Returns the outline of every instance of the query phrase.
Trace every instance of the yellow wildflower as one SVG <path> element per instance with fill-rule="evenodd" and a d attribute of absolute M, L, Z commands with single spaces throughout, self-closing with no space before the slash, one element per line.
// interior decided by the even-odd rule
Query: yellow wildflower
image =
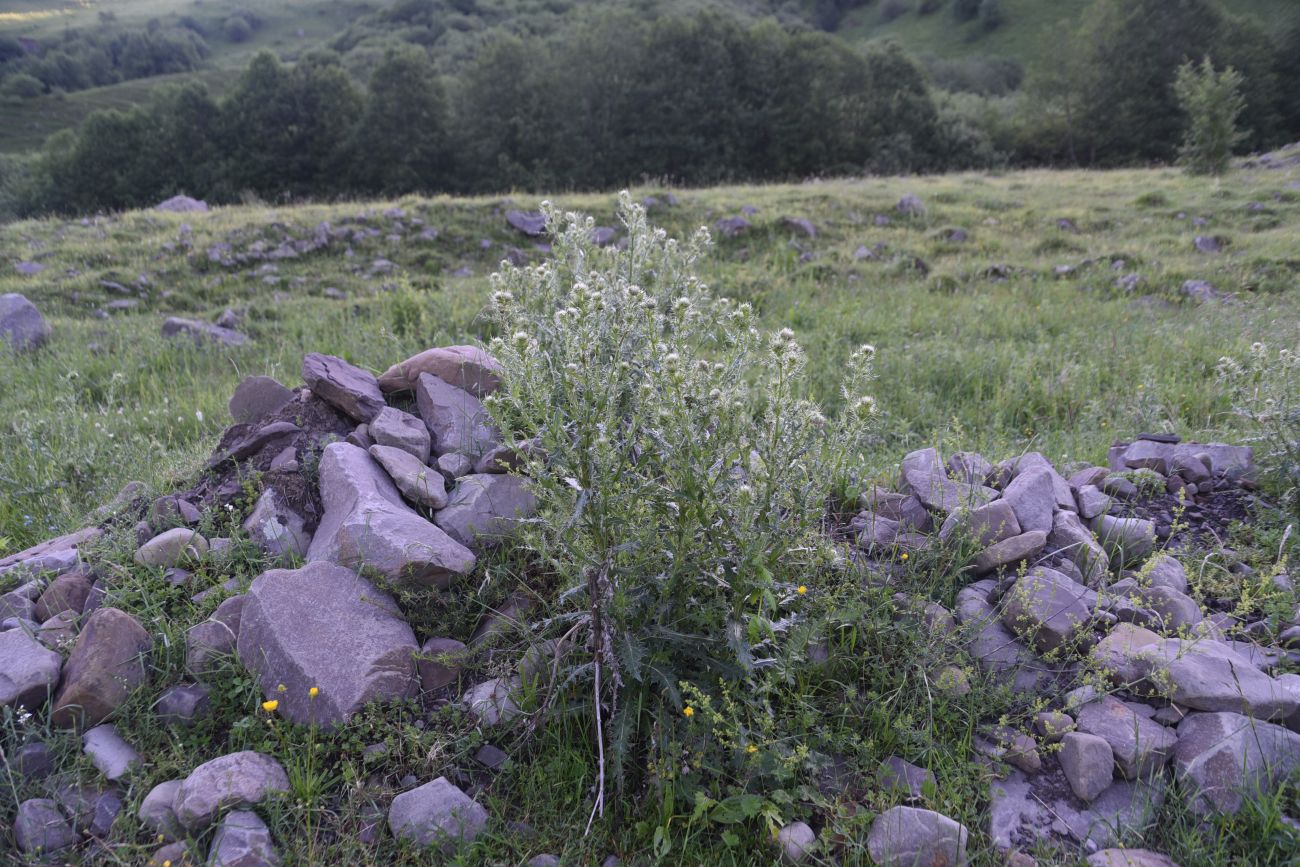
<path fill-rule="evenodd" d="M 807 592 L 807 588 L 805 585 L 801 585 L 796 590 L 797 594 L 801 595 L 805 595 Z"/>
<path fill-rule="evenodd" d="M 746 749 L 747 753 L 751 755 L 758 752 L 758 747 L 753 744 L 749 744 Z"/>
<path fill-rule="evenodd" d="M 309 690 L 309 697 L 313 699 L 319 695 L 319 690 L 317 686 L 312 686 Z"/>
<path fill-rule="evenodd" d="M 269 713 L 274 713 L 277 709 L 279 704 L 279 700 L 269 700 L 263 702 L 261 706 L 263 710 Z"/>
<path fill-rule="evenodd" d="M 907 561 L 909 558 L 909 554 L 905 552 L 901 554 L 901 558 L 899 558 L 903 561 Z"/>
<path fill-rule="evenodd" d="M 693 707 L 688 705 L 684 708 L 683 713 L 687 718 L 693 717 L 695 711 Z"/>
<path fill-rule="evenodd" d="M 287 687 L 282 683 L 277 686 L 277 692 L 283 693 L 287 691 Z"/>

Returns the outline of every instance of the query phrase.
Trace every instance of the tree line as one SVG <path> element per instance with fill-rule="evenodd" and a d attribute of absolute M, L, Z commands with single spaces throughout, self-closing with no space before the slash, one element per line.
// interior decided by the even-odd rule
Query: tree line
<path fill-rule="evenodd" d="M 612 11 L 546 36 L 497 38 L 454 74 L 442 74 L 426 49 L 412 44 L 389 47 L 362 88 L 331 51 L 314 52 L 287 67 L 267 52 L 257 56 L 228 93 L 218 99 L 197 83 L 165 89 L 134 110 L 97 112 L 78 130 L 59 133 L 33 163 L 0 165 L 0 213 L 76 212 L 143 206 L 180 192 L 220 202 L 252 195 L 265 199 L 510 190 L 609 189 L 650 179 L 690 184 L 784 180 L 830 175 L 943 171 L 1011 164 L 1115 165 L 1174 160 L 1188 120 L 1178 103 L 1178 69 L 1190 61 L 1232 71 L 1241 96 L 1239 146 L 1257 148 L 1300 137 L 1300 28 L 1273 35 L 1225 14 L 1214 0 L 1097 0 L 1076 34 L 1013 94 L 955 97 L 935 88 L 924 70 L 892 42 L 858 47 L 816 30 L 794 31 L 770 20 L 750 25 L 719 14 L 653 18 Z"/>

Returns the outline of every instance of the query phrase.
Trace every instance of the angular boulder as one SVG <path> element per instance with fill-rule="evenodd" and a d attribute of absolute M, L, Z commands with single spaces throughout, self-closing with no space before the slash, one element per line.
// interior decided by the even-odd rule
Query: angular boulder
<path fill-rule="evenodd" d="M 1138 714 L 1128 705 L 1108 695 L 1097 701 L 1086 704 L 1075 714 L 1078 731 L 1102 738 L 1111 748 L 1116 766 L 1126 779 L 1146 779 L 1162 770 L 1178 740 L 1174 732 L 1157 723 Z"/>
<path fill-rule="evenodd" d="M 913 807 L 899 806 L 886 810 L 875 819 L 868 836 L 867 847 L 873 862 L 881 867 L 961 867 L 967 863 L 966 851 L 968 831 L 963 825 L 937 812 Z"/>
<path fill-rule="evenodd" d="M 297 570 L 272 570 L 262 574 L 250 586 L 241 615 L 237 647 L 241 663 L 256 674 L 266 698 L 279 700 L 278 713 L 295 722 L 332 726 L 347 719 L 369 701 L 402 699 L 415 695 L 418 685 L 414 656 L 420 648 L 392 598 L 347 568 L 317 561 Z M 313 686 L 319 690 L 315 698 L 309 694 Z"/>
<path fill-rule="evenodd" d="M 369 424 L 369 433 L 377 445 L 396 448 L 407 452 L 422 464 L 427 464 L 430 458 L 432 441 L 428 428 L 420 418 L 392 407 L 384 407 Z"/>
<path fill-rule="evenodd" d="M 163 323 L 161 332 L 164 337 L 175 339 L 187 338 L 197 344 L 212 343 L 227 347 L 239 347 L 248 343 L 248 338 L 243 334 L 232 329 L 200 321 L 178 317 L 169 317 Z"/>
<path fill-rule="evenodd" d="M 36 307 L 23 295 L 16 293 L 0 294 L 0 345 L 17 352 L 34 350 L 43 345 L 51 334 L 50 327 Z"/>
<path fill-rule="evenodd" d="M 244 810 L 234 810 L 224 816 L 214 834 L 208 856 L 207 867 L 277 867 L 282 863 L 274 847 L 269 829 L 255 812 Z"/>
<path fill-rule="evenodd" d="M 490 450 L 498 443 L 498 436 L 482 403 L 467 391 L 449 384 L 440 378 L 422 372 L 417 379 L 415 391 L 418 410 L 433 438 L 433 453 L 441 455 L 455 451 L 476 458 Z"/>
<path fill-rule="evenodd" d="M 1125 565 L 1141 561 L 1153 552 L 1156 540 L 1154 523 L 1145 519 L 1133 517 L 1119 517 L 1103 514 L 1092 521 L 1092 528 L 1097 535 L 1103 547 L 1109 552 L 1112 566 L 1117 569 Z"/>
<path fill-rule="evenodd" d="M 431 348 L 391 367 L 379 377 L 379 387 L 386 392 L 402 392 L 414 389 L 421 374 L 432 375 L 479 398 L 495 392 L 500 386 L 503 370 L 499 362 L 489 354 L 476 346 L 455 346 Z"/>
<path fill-rule="evenodd" d="M 1077 797 L 1086 802 L 1091 802 L 1111 785 L 1114 771 L 1113 751 L 1105 740 L 1095 735 L 1078 732 L 1068 732 L 1061 739 L 1061 749 L 1058 757 L 1071 789 Z"/>
<path fill-rule="evenodd" d="M 386 406 L 375 376 L 337 357 L 312 352 L 303 358 L 302 378 L 315 394 L 357 422 L 368 423 Z"/>
<path fill-rule="evenodd" d="M 0 632 L 0 706 L 15 706 L 33 710 L 41 708 L 58 685 L 62 663 L 60 654 L 45 647 L 26 630 L 19 628 Z"/>
<path fill-rule="evenodd" d="M 1047 546 L 1050 550 L 1062 554 L 1077 566 L 1086 585 L 1090 587 L 1099 587 L 1109 571 L 1109 557 L 1077 514 L 1062 509 L 1053 515 L 1051 532 L 1047 538 Z"/>
<path fill-rule="evenodd" d="M 1047 653 L 1064 647 L 1077 637 L 1091 617 L 1091 601 L 1095 599 L 1095 594 L 1063 574 L 1054 570 L 1038 567 L 1019 579 L 1003 598 L 1002 621 L 1007 628 L 1025 638 L 1041 653 Z"/>
<path fill-rule="evenodd" d="M 246 378 L 239 383 L 228 403 L 229 412 L 236 423 L 254 423 L 277 412 L 290 402 L 294 396 L 293 392 L 270 376 L 252 376 Z"/>
<path fill-rule="evenodd" d="M 146 680 L 146 658 L 153 646 L 152 638 L 133 617 L 115 608 L 99 608 L 87 619 L 63 670 L 63 682 L 54 700 L 51 721 L 54 725 L 68 726 L 80 723 L 87 726 L 98 725 Z"/>
<path fill-rule="evenodd" d="M 1019 535 L 1023 532 L 1009 501 L 1000 499 L 974 509 L 967 513 L 959 512 L 954 513 L 947 518 L 940 529 L 939 538 L 944 541 L 951 537 L 959 528 L 963 528 L 981 545 L 987 547 L 1012 537 Z"/>
<path fill-rule="evenodd" d="M 323 560 L 358 569 L 374 569 L 393 582 L 446 587 L 454 576 L 470 573 L 475 564 L 475 556 L 467 547 L 414 512 L 404 501 L 386 472 L 363 450 L 347 443 L 332 443 L 324 448 L 319 469 L 323 516 L 306 556 L 308 561 Z"/>
<path fill-rule="evenodd" d="M 33 855 L 53 853 L 76 844 L 79 838 L 76 832 L 64 818 L 56 802 L 49 799 L 29 799 L 19 804 L 13 826 L 14 840 L 20 852 Z"/>
<path fill-rule="evenodd" d="M 258 547 L 278 562 L 286 562 L 292 558 L 305 556 L 311 542 L 311 535 L 305 531 L 305 519 L 293 510 L 275 488 L 267 488 L 259 498 L 253 509 L 241 526 Z"/>
<path fill-rule="evenodd" d="M 990 546 L 979 553 L 972 562 L 971 567 L 976 574 L 983 575 L 1011 565 L 1016 564 L 1035 556 L 1041 552 L 1046 545 L 1047 537 L 1042 531 L 1034 530 L 1010 537 Z"/>
<path fill-rule="evenodd" d="M 440 777 L 429 783 L 400 794 L 392 801 L 388 816 L 389 826 L 393 836 L 423 846 L 437 843 L 444 852 L 450 853 L 461 843 L 474 840 L 487 824 L 488 814 L 482 807 L 444 777 Z"/>
<path fill-rule="evenodd" d="M 1189 714 L 1178 726 L 1178 742 L 1173 754 L 1174 775 L 1193 786 L 1196 793 L 1193 808 L 1199 812 L 1237 813 L 1246 798 L 1269 792 L 1274 785 L 1300 768 L 1300 735 L 1279 726 L 1229 712 Z"/>
<path fill-rule="evenodd" d="M 223 809 L 254 805 L 275 794 L 289 791 L 289 781 L 285 770 L 275 758 L 253 751 L 241 751 L 216 758 L 196 767 L 176 789 L 173 802 L 173 810 L 180 825 L 191 833 L 203 830 L 215 820 Z"/>
<path fill-rule="evenodd" d="M 448 497 L 445 487 L 445 479 L 441 473 L 423 463 L 407 451 L 395 447 L 376 444 L 369 447 L 369 453 L 384 469 L 407 501 L 434 509 L 441 509 L 447 505 Z"/>
<path fill-rule="evenodd" d="M 519 476 L 496 474 L 470 474 L 460 479 L 446 506 L 435 515 L 435 523 L 450 536 L 470 549 L 498 543 L 510 537 L 516 530 L 520 521 L 530 518 L 536 512 L 537 501 L 529 486 L 528 480 Z"/>
<path fill-rule="evenodd" d="M 1038 530 L 1048 534 L 1052 529 L 1053 512 L 1056 507 L 1052 476 L 1050 472 L 1040 467 L 1033 467 L 1018 474 L 1004 489 L 1003 498 L 1011 507 L 1023 531 Z"/>

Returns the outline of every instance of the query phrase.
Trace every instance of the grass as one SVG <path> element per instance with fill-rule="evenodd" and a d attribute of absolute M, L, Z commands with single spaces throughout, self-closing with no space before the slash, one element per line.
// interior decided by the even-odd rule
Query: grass
<path fill-rule="evenodd" d="M 884 413 L 868 461 L 883 477 L 907 450 L 927 445 L 980 450 L 995 459 L 1039 449 L 1055 461 L 1103 461 L 1112 438 L 1165 429 L 1190 438 L 1241 438 L 1213 376 L 1216 360 L 1260 340 L 1279 345 L 1300 341 L 1296 227 L 1300 219 L 1300 171 L 1236 174 L 1218 183 L 1159 171 L 1028 172 L 675 191 L 679 204 L 652 210 L 652 219 L 678 236 L 752 206 L 750 232 L 718 242 L 703 271 L 714 291 L 752 302 L 766 327 L 791 326 L 808 352 L 813 394 L 834 408 L 840 371 L 853 348 L 866 341 L 877 346 L 875 394 Z M 491 272 L 510 246 L 541 256 L 503 220 L 505 209 L 535 204 L 521 197 L 217 208 L 212 214 L 127 213 L 76 220 L 29 221 L 0 226 L 0 293 L 22 291 L 44 311 L 55 331 L 48 347 L 27 356 L 0 355 L 0 555 L 78 525 L 131 478 L 161 492 L 193 475 L 229 421 L 225 403 L 241 377 L 263 373 L 297 385 L 302 354 L 326 351 L 377 371 L 423 347 L 491 337 L 483 310 Z M 544 851 L 568 863 L 599 864 L 609 853 L 646 856 L 650 863 L 770 864 L 772 854 L 759 823 L 719 827 L 686 804 L 647 798 L 582 838 L 595 770 L 584 713 L 561 717 L 531 740 L 499 742 L 513 759 L 493 776 L 474 764 L 473 753 L 490 738 L 450 705 L 423 712 L 415 703 L 370 709 L 328 734 L 285 724 L 259 711 L 256 685 L 235 662 L 213 678 L 213 716 L 189 730 L 161 727 L 150 709 L 160 689 L 183 678 L 184 631 L 216 607 L 130 563 L 131 541 L 113 537 L 95 557 L 120 566 L 115 603 L 134 614 L 156 638 L 149 682 L 114 719 L 148 762 L 125 788 L 126 809 L 100 863 L 141 864 L 158 844 L 135 821 L 135 807 L 152 786 L 233 749 L 262 749 L 293 765 L 294 795 L 262 810 L 288 863 L 428 863 L 429 856 L 381 836 L 374 844 L 358 839 L 409 774 L 424 782 L 445 773 L 473 792 L 493 817 L 486 834 L 451 864 L 519 864 Z M 862 781 L 890 754 L 924 765 L 938 778 L 923 802 L 969 826 L 975 863 L 1000 863 L 985 834 L 988 780 L 973 747 L 979 725 L 1001 716 L 1022 723 L 1030 709 L 1023 699 L 974 679 L 970 696 L 949 698 L 933 689 L 933 672 L 963 658 L 942 636 L 894 620 L 888 593 L 905 588 L 950 605 L 957 586 L 951 561 L 924 553 L 902 563 L 899 588 L 866 592 L 830 579 L 813 591 L 836 616 L 829 661 L 799 666 L 788 687 L 788 736 L 809 748 L 809 772 L 825 784 L 790 786 L 787 816 L 800 819 L 811 803 L 845 841 L 844 864 L 867 863 L 864 836 L 874 814 L 898 801 L 875 786 L 837 783 L 843 769 Z M 1172 801 L 1145 839 L 1183 864 L 1286 863 L 1281 814 L 1296 811 L 1295 788 L 1286 788 L 1207 837 Z M 507 596 L 521 567 L 503 555 L 437 598 L 405 600 L 418 636 L 467 633 L 484 609 Z M 286 235 L 307 236 L 323 221 L 377 233 L 297 258 L 224 269 L 205 255 L 214 243 L 274 248 Z M 227 307 L 244 309 L 250 345 L 231 351 L 169 343 L 158 332 L 165 314 L 210 319 Z M 94 779 L 75 734 L 5 717 L 0 720 L 3 749 L 40 737 L 53 745 L 71 774 Z M 244 550 L 235 561 L 196 568 L 196 587 L 251 580 L 266 564 Z M 1231 544 L 1263 570 L 1282 544 L 1282 530 L 1262 522 Z M 17 802 L 44 794 L 39 784 L 0 776 L 0 829 L 9 828 Z M 1186 279 L 1204 279 L 1236 296 L 1232 304 L 1193 306 L 1177 294 Z M 611 225 L 614 195 L 574 193 L 557 200 Z M 98 316 L 117 295 L 99 281 L 128 286 L 135 309 Z M 892 206 L 907 191 L 927 203 L 925 217 L 903 219 Z M 1226 253 L 1209 257 L 1192 249 L 1196 233 L 1225 237 Z M 206 515 L 203 532 L 222 536 L 240 516 Z M 819 231 L 812 240 L 782 222 L 784 216 L 809 218 Z M 12 264 L 39 260 L 47 269 L 36 277 L 19 276 Z M 466 686 L 504 663 L 480 662 L 463 676 Z M 1116 276 L 1142 274 L 1138 291 L 1117 289 Z M 877 259 L 855 259 L 855 249 L 885 244 Z M 415 219 L 439 231 L 436 240 L 419 240 Z M 970 233 L 965 244 L 944 240 L 950 226 Z M 380 258 L 396 263 L 394 274 L 374 273 Z M 405 240 L 389 239 L 400 220 Z"/>

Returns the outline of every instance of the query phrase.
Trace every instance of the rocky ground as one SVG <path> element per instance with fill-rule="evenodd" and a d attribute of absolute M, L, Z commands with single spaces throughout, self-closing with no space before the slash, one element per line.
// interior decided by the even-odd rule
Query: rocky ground
<path fill-rule="evenodd" d="M 505 543 L 535 508 L 526 478 L 515 473 L 527 443 L 502 444 L 479 400 L 498 387 L 498 365 L 476 347 L 428 349 L 376 377 L 336 357 L 312 354 L 303 359 L 301 385 L 291 389 L 264 375 L 245 379 L 230 400 L 231 424 L 195 485 L 148 502 L 131 485 L 97 513 L 98 524 L 0 559 L 0 575 L 10 588 L 0 599 L 0 702 L 78 730 L 98 782 L 72 786 L 47 744 L 29 740 L 4 755 L 10 773 L 48 781 L 48 795 L 17 804 L 11 840 L 26 856 L 109 851 L 129 780 L 150 759 L 122 737 L 112 715 L 143 683 L 156 638 L 137 617 L 116 607 L 114 571 L 96 554 L 107 537 L 130 537 L 136 564 L 159 570 L 173 586 L 195 588 L 195 573 L 249 542 L 282 567 L 203 587 L 194 599 L 221 598 L 211 615 L 185 632 L 185 679 L 169 685 L 151 702 L 161 724 L 182 730 L 210 711 L 207 678 L 220 660 L 234 657 L 256 682 L 266 715 L 329 729 L 373 702 L 450 698 L 487 729 L 508 724 L 521 714 L 526 682 L 544 675 L 554 644 L 540 643 L 523 654 L 513 672 L 448 695 L 462 665 L 504 621 L 526 627 L 529 604 L 521 600 L 485 617 L 470 634 L 417 637 L 393 590 L 440 588 L 473 570 L 479 553 Z M 1015 864 L 1030 864 L 1029 850 L 1083 853 L 1092 865 L 1172 863 L 1159 854 L 1113 848 L 1147 823 L 1174 785 L 1198 813 L 1229 813 L 1300 767 L 1300 675 L 1279 673 L 1300 662 L 1300 607 L 1283 618 L 1240 618 L 1212 599 L 1204 607 L 1189 594 L 1188 561 L 1252 508 L 1256 473 L 1250 448 L 1147 435 L 1111 448 L 1109 466 L 1056 467 L 1035 452 L 994 464 L 977 454 L 916 450 L 903 460 L 897 484 L 862 493 L 863 510 L 838 529 L 868 583 L 890 585 L 899 562 L 938 546 L 962 549 L 966 575 L 954 612 L 921 595 L 896 594 L 898 618 L 915 617 L 962 648 L 978 671 L 1042 701 L 1029 730 L 986 723 L 975 748 L 994 773 L 986 834 Z M 245 750 L 223 755 L 151 788 L 131 809 L 162 842 L 153 863 L 274 864 L 281 860 L 258 806 L 290 790 L 286 768 L 273 756 Z M 880 865 L 964 863 L 969 829 L 942 814 L 916 806 L 930 773 L 896 756 L 884 764 L 875 784 L 902 793 L 904 803 L 882 812 L 871 826 L 867 849 Z M 482 832 L 488 812 L 455 781 L 413 779 L 387 806 L 387 833 L 447 852 Z M 261 489 L 235 540 L 199 534 L 204 514 L 235 508 L 252 477 Z M 778 835 L 788 861 L 811 859 L 818 832 L 798 821 Z M 971 691 L 968 670 L 952 665 L 935 676 L 935 688 L 957 694 Z M 489 769 L 506 755 L 489 744 L 477 758 Z M 1291 594 L 1290 578 L 1277 573 L 1270 582 Z"/>

